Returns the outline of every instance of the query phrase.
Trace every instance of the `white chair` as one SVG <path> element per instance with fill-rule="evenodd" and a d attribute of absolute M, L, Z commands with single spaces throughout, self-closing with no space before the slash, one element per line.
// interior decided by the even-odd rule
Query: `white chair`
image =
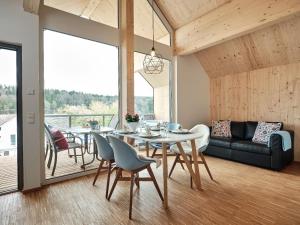
<path fill-rule="evenodd" d="M 205 167 L 212 181 L 214 179 L 213 178 L 210 171 L 206 161 L 204 157 L 203 153 L 206 149 L 209 143 L 210 131 L 208 126 L 201 124 L 199 124 L 195 126 L 190 130 L 192 133 L 200 133 L 202 134 L 201 138 L 196 139 L 195 142 L 198 153 L 201 159 L 202 160 L 197 162 L 200 164 L 204 164 Z M 175 160 L 170 171 L 169 176 L 170 178 L 172 174 L 175 167 L 177 163 L 185 163 L 185 161 L 180 158 L 181 155 L 177 145 L 173 145 L 170 150 L 176 154 Z M 194 163 L 192 159 L 192 147 L 190 142 L 183 142 L 181 144 L 184 151 L 188 156 L 190 160 L 190 163 Z M 191 188 L 192 186 L 192 176 L 191 178 Z"/>

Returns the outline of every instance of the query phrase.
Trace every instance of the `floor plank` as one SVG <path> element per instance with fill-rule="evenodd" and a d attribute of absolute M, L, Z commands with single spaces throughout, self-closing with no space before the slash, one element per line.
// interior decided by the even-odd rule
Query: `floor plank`
<path fill-rule="evenodd" d="M 169 179 L 169 209 L 165 210 L 153 185 L 149 182 L 141 183 L 141 189 L 134 189 L 133 220 L 128 221 L 129 189 L 129 182 L 119 182 L 109 203 L 105 198 L 105 174 L 100 175 L 96 186 L 92 186 L 93 175 L 87 176 L 73 180 L 50 185 L 37 192 L 26 194 L 16 193 L 0 196 L 0 224 L 64 224 L 68 225 L 87 224 L 209 224 L 231 224 L 235 225 L 246 224 L 300 225 L 300 165 L 296 162 L 281 172 L 276 172 L 207 156 L 207 161 L 215 180 L 211 181 L 203 166 L 200 166 L 202 180 L 203 191 L 190 190 L 188 172 L 179 166 L 175 168 L 172 179 Z M 153 169 L 162 190 L 162 167 L 156 169 L 154 164 Z M 170 157 L 169 166 L 174 158 Z"/>

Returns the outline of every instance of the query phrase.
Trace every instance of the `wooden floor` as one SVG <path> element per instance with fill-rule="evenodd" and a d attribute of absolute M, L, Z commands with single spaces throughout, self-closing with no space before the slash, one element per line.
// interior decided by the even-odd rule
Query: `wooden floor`
<path fill-rule="evenodd" d="M 189 175 L 178 166 L 173 173 L 173 178 L 169 180 L 169 209 L 165 210 L 151 182 L 143 182 L 139 190 L 135 188 L 133 207 L 133 221 L 128 221 L 129 189 L 129 182 L 119 182 L 110 202 L 105 199 L 105 175 L 100 176 L 96 186 L 92 186 L 93 175 L 88 176 L 48 186 L 37 192 L 26 194 L 16 193 L 0 196 L 0 224 L 64 224 L 68 225 L 83 224 L 195 224 L 234 224 L 238 225 L 247 224 L 300 225 L 300 165 L 295 163 L 290 166 L 282 172 L 276 172 L 220 159 L 206 157 L 216 182 L 211 181 L 203 167 L 201 169 L 203 191 L 196 191 L 189 188 Z M 162 168 L 156 169 L 153 164 L 153 169 L 161 188 L 162 186 Z M 174 158 L 170 157 L 169 167 Z"/>

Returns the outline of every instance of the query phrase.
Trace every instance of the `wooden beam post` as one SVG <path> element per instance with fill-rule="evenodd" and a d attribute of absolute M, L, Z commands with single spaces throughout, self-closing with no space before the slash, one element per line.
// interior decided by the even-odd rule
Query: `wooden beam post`
<path fill-rule="evenodd" d="M 37 14 L 38 14 L 40 3 L 42 1 L 38 0 L 23 0 L 23 6 L 24 10 L 30 13 Z"/>
<path fill-rule="evenodd" d="M 124 116 L 127 112 L 130 113 L 134 113 L 134 9 L 133 0 L 119 0 L 120 8 L 120 33 L 121 37 L 120 38 L 121 42 L 120 53 L 121 72 L 122 76 L 121 83 L 122 83 L 121 88 L 121 102 L 120 107 L 121 105 L 122 120 L 120 121 L 124 122 Z"/>

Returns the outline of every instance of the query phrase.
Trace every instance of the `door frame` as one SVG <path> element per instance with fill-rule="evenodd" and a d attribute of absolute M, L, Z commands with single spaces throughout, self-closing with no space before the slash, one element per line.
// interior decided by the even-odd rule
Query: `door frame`
<path fill-rule="evenodd" d="M 17 110 L 16 109 L 17 117 L 17 178 L 17 189 L 22 191 L 24 183 L 23 176 L 23 128 L 22 107 L 22 46 L 18 45 L 1 42 L 0 43 L 0 48 L 8 50 L 11 50 L 16 52 L 16 97 L 17 106 L 16 104 Z"/>

